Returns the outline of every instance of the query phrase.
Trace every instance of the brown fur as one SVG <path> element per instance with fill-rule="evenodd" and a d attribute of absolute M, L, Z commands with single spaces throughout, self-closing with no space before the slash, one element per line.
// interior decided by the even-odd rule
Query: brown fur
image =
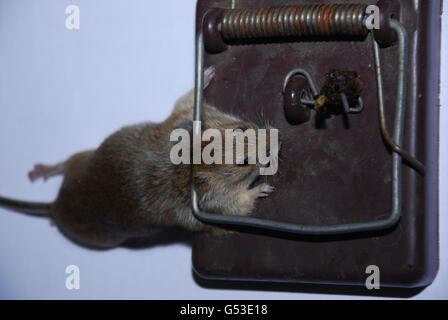
<path fill-rule="evenodd" d="M 174 143 L 168 141 L 172 130 L 192 120 L 191 92 L 180 100 L 172 114 L 162 123 L 147 123 L 126 127 L 113 134 L 102 143 L 98 149 L 75 154 L 59 167 L 65 176 L 56 201 L 49 206 L 49 214 L 63 233 L 78 243 L 91 247 L 106 248 L 121 245 L 126 239 L 147 236 L 157 227 L 179 226 L 192 231 L 213 231 L 218 229 L 202 223 L 193 216 L 190 206 L 190 165 L 173 165 L 169 157 L 171 148 Z M 199 206 L 203 210 L 229 215 L 247 215 L 253 208 L 255 199 L 268 191 L 249 187 L 259 173 L 259 165 L 208 165 L 202 164 L 193 166 L 194 183 L 200 200 Z M 210 106 L 205 106 L 205 118 L 203 122 L 203 130 L 210 128 L 224 129 L 247 128 L 258 129 L 255 125 L 225 114 Z M 15 210 L 19 210 L 27 203 L 17 202 Z M 0 197 L 0 206 L 7 200 Z"/>

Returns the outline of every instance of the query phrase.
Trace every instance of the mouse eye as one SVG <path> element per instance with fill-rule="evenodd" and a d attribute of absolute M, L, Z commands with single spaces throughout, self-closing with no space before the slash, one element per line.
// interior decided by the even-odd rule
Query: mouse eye
<path fill-rule="evenodd" d="M 238 166 L 245 166 L 249 165 L 249 161 L 248 157 L 246 157 L 243 162 L 243 163 L 238 164 Z"/>

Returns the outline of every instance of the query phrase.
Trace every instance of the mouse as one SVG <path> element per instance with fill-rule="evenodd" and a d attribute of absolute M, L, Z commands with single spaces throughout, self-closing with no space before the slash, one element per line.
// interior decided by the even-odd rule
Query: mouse
<path fill-rule="evenodd" d="M 227 215 L 242 216 L 248 215 L 253 211 L 256 199 L 266 197 L 275 190 L 271 185 L 264 183 L 256 185 L 256 181 L 260 174 L 261 163 L 217 164 L 174 164 L 170 159 L 170 152 L 173 142 L 170 142 L 170 133 L 177 128 L 185 128 L 191 131 L 193 123 L 194 90 L 192 89 L 176 101 L 172 112 L 167 119 L 159 123 L 147 122 L 122 128 L 105 139 L 97 149 L 80 152 L 73 155 L 66 160 L 53 165 L 37 164 L 27 175 L 32 182 L 41 179 L 46 180 L 57 175 L 63 175 L 63 180 L 55 201 L 51 203 L 29 202 L 0 197 L 0 206 L 19 213 L 48 218 L 67 237 L 76 243 L 90 248 L 105 249 L 116 247 L 131 239 L 146 237 L 158 228 L 179 227 L 192 232 L 210 232 L 219 234 L 223 229 L 218 226 L 203 223 L 194 217 L 191 207 L 190 190 L 192 176 L 195 189 L 197 193 L 201 210 Z M 263 125 L 253 123 L 221 111 L 205 102 L 202 123 L 203 129 L 211 128 L 220 130 L 229 129 L 261 129 Z M 215 76 L 215 66 L 210 66 L 204 72 L 204 91 Z"/>

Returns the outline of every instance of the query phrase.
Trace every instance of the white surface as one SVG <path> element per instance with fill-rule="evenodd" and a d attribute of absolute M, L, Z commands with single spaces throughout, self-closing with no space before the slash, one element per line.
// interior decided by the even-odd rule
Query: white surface
<path fill-rule="evenodd" d="M 161 121 L 169 114 L 175 99 L 193 85 L 194 64 L 194 22 L 195 0 L 170 0 L 158 1 L 136 0 L 38 0 L 0 0 L 0 195 L 38 201 L 52 201 L 55 197 L 62 178 L 53 179 L 48 182 L 29 183 L 26 174 L 35 162 L 51 163 L 64 159 L 72 153 L 97 146 L 106 136 L 122 126 L 147 120 Z M 0 209 L 0 298 L 7 299 L 25 298 L 58 299 L 98 298 L 151 299 L 252 299 L 353 298 L 348 296 L 276 292 L 214 290 L 202 288 L 195 283 L 191 270 L 191 248 L 184 244 L 175 244 L 139 250 L 121 248 L 105 251 L 91 251 L 75 245 L 61 235 L 47 220 L 25 216 Z M 413 298 L 448 298 L 448 255 L 448 222 L 445 215 L 448 205 L 445 195 L 448 187 L 448 131 L 447 26 L 448 16 L 444 13 L 443 60 L 441 109 L 440 208 L 440 270 L 435 283 Z M 65 28 L 65 7 L 70 4 L 78 4 L 81 12 L 81 30 L 71 32 Z M 81 273 L 81 289 L 69 291 L 65 287 L 65 267 L 72 264 L 79 265 Z"/>

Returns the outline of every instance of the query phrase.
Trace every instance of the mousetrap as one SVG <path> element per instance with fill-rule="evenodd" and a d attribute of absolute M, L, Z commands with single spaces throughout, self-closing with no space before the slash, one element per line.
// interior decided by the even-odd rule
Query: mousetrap
<path fill-rule="evenodd" d="M 196 23 L 196 84 L 195 119 L 200 120 L 203 100 L 219 109 L 256 122 L 262 119 L 280 131 L 282 146 L 277 174 L 263 178 L 277 190 L 267 198 L 257 200 L 255 210 L 247 217 L 226 217 L 217 212 L 204 212 L 198 207 L 196 195 L 192 189 L 193 210 L 196 217 L 206 223 L 217 223 L 238 231 L 227 235 L 199 234 L 195 236 L 193 248 L 193 268 L 200 277 L 208 279 L 270 281 L 301 283 L 352 285 L 365 285 L 372 265 L 380 272 L 381 287 L 421 287 L 429 285 L 435 277 L 438 269 L 438 170 L 440 27 L 441 1 L 397 0 L 366 1 L 254 0 L 198 0 Z M 203 70 L 211 64 L 217 69 L 215 78 L 206 90 L 202 92 Z M 368 10 L 368 5 L 376 5 L 379 10 L 379 29 L 368 27 L 368 21 L 377 12 Z"/>

